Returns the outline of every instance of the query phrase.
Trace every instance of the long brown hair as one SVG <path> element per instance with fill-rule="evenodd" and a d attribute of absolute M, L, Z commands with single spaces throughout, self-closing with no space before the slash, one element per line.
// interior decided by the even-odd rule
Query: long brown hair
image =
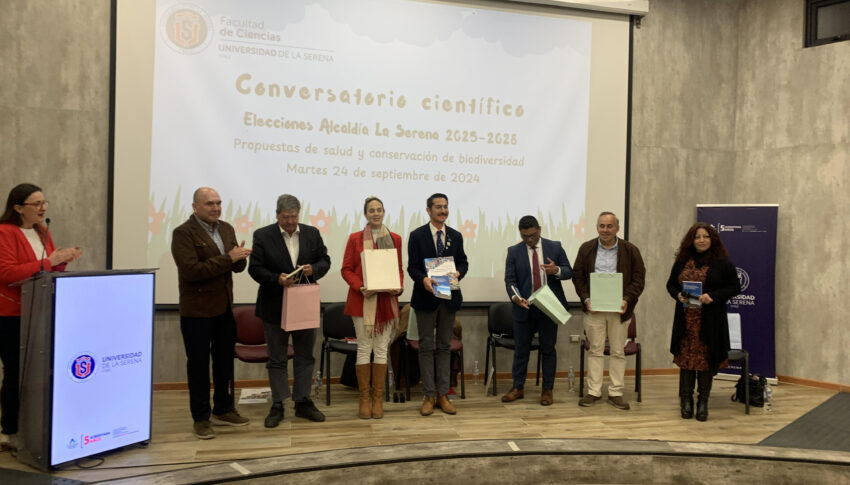
<path fill-rule="evenodd" d="M 704 263 L 709 264 L 715 261 L 728 259 L 728 253 L 720 238 L 718 233 L 713 226 L 704 222 L 698 222 L 691 226 L 683 238 L 676 252 L 676 262 L 684 262 L 697 256 L 697 252 L 694 246 L 694 240 L 697 230 L 701 228 L 707 231 L 711 241 L 710 247 L 705 253 Z"/>
<path fill-rule="evenodd" d="M 4 223 L 13 224 L 19 226 L 23 224 L 22 218 L 18 212 L 14 210 L 14 205 L 23 205 L 28 197 L 36 192 L 42 192 L 41 188 L 33 184 L 27 183 L 22 183 L 14 187 L 10 192 L 7 199 L 5 209 L 0 219 L 0 223 Z"/>

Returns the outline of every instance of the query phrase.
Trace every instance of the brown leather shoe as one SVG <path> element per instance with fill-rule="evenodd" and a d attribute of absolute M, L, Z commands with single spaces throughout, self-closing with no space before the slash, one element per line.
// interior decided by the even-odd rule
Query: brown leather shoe
<path fill-rule="evenodd" d="M 515 401 L 515 400 L 524 398 L 524 390 L 515 388 L 511 388 L 510 391 L 501 398 L 501 401 L 506 403 Z"/>
<path fill-rule="evenodd" d="M 423 400 L 422 405 L 420 409 L 420 414 L 423 416 L 428 416 L 432 414 L 434 410 L 435 400 L 433 397 L 425 397 Z"/>
<path fill-rule="evenodd" d="M 542 392 L 540 402 L 541 405 L 546 406 L 552 405 L 554 401 L 553 398 L 553 391 L 550 389 L 544 389 Z"/>
<path fill-rule="evenodd" d="M 629 410 L 630 406 L 628 402 L 621 396 L 609 396 L 608 401 L 611 405 L 619 409 L 624 410 Z"/>
<path fill-rule="evenodd" d="M 456 409 L 446 395 L 441 395 L 437 401 L 437 405 L 444 413 L 452 415 L 456 414 Z"/>

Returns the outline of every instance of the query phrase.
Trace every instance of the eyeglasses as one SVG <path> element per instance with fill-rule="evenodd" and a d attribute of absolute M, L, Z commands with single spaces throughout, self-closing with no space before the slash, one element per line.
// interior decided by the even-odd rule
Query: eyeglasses
<path fill-rule="evenodd" d="M 28 202 L 26 202 L 20 205 L 34 206 L 33 207 L 41 208 L 46 207 L 49 205 L 49 201 L 45 200 L 44 201 L 32 202 L 26 203 Z"/>

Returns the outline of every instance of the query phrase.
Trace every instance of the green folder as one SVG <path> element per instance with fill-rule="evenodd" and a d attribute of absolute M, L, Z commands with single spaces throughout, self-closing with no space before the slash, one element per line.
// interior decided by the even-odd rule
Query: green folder
<path fill-rule="evenodd" d="M 547 285 L 544 285 L 536 291 L 528 298 L 528 302 L 538 308 L 556 323 L 564 324 L 572 317 L 564 306 L 563 306 L 554 293 Z"/>
<path fill-rule="evenodd" d="M 601 273 L 595 272 L 590 274 L 590 303 L 593 311 L 614 312 L 620 312 L 622 308 L 623 294 L 622 277 L 622 273 Z"/>

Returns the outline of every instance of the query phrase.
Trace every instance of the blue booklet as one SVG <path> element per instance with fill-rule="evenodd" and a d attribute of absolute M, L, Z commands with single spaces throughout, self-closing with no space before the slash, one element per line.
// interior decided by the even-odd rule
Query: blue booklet
<path fill-rule="evenodd" d="M 703 293 L 701 282 L 683 281 L 682 284 L 682 295 L 688 298 L 688 303 L 682 303 L 683 307 L 701 307 L 702 305 L 698 299 Z"/>
<path fill-rule="evenodd" d="M 446 299 L 452 299 L 451 290 L 452 292 L 451 283 L 451 277 L 448 275 L 432 275 L 431 278 L 436 282 L 433 286 L 435 296 L 439 298 Z"/>

